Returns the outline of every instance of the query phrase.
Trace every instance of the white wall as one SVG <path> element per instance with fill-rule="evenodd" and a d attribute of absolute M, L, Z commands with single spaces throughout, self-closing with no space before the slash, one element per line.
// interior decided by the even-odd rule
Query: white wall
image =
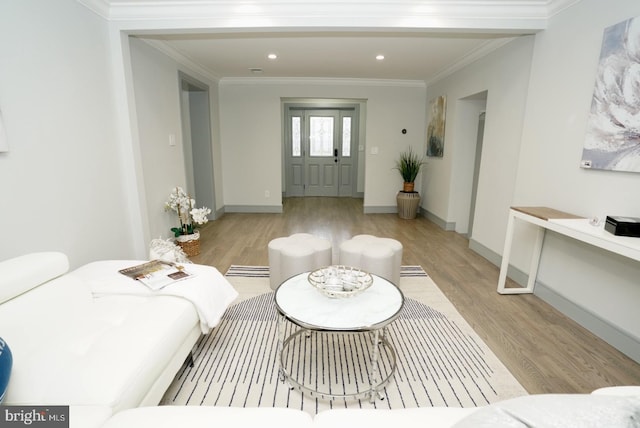
<path fill-rule="evenodd" d="M 549 29 L 537 36 L 527 108 L 527 117 L 523 133 L 523 147 L 520 160 L 516 200 L 543 201 L 551 206 L 588 216 L 601 216 L 615 212 L 633 212 L 640 215 L 640 200 L 621 196 L 637 190 L 640 179 L 639 174 L 583 170 L 579 167 L 585 135 L 587 117 L 590 107 L 603 32 L 606 27 L 640 14 L 640 3 L 632 0 L 605 3 L 591 0 L 585 0 L 551 20 Z M 547 171 L 544 175 L 538 172 L 543 165 Z"/>
<path fill-rule="evenodd" d="M 223 180 L 226 207 L 262 207 L 266 209 L 281 207 L 282 181 L 282 135 L 281 98 L 332 98 L 366 100 L 365 152 L 358 155 L 365 155 L 365 210 L 395 210 L 395 197 L 402 184 L 400 174 L 393 169 L 398 153 L 410 146 L 424 153 L 425 93 L 424 84 L 414 82 L 312 80 L 247 80 L 235 79 L 229 82 L 222 79 L 220 89 L 222 155 L 224 159 Z M 372 147 L 378 147 L 378 155 L 371 154 Z M 264 197 L 265 189 L 271 193 L 269 198 Z M 400 133 L 403 128 L 407 129 L 407 134 Z"/>
<path fill-rule="evenodd" d="M 504 240 L 506 220 L 515 185 L 522 127 L 533 44 L 533 37 L 522 37 L 515 40 L 450 76 L 427 86 L 427 101 L 444 94 L 447 100 L 444 154 L 442 158 L 429 158 L 423 179 L 424 193 L 422 207 L 432 214 L 448 223 L 455 223 L 457 232 L 465 233 L 468 227 L 476 133 L 480 106 L 468 98 L 487 90 L 485 131 L 472 239 L 496 252 L 501 252 Z"/>
<path fill-rule="evenodd" d="M 640 15 L 640 2 L 633 0 L 606 2 L 595 0 L 583 0 L 576 5 L 552 19 L 547 30 L 537 35 L 532 66 L 531 83 L 529 88 L 514 200 L 514 205 L 542 205 L 556 208 L 586 217 L 612 215 L 626 215 L 640 217 L 640 200 L 638 193 L 640 174 L 586 170 L 579 167 L 604 28 Z M 539 289 L 564 301 L 565 310 L 578 319 L 584 318 L 594 330 L 606 332 L 610 326 L 619 330 L 630 339 L 640 341 L 640 312 L 636 309 L 640 298 L 640 264 L 553 234 L 547 234 L 538 279 L 546 287 Z M 528 247 L 532 242 L 525 233 L 515 237 L 515 247 Z M 635 343 L 635 358 L 640 358 L 640 351 Z M 596 317 L 591 321 L 587 321 L 587 315 Z"/>
<path fill-rule="evenodd" d="M 126 205 L 126 189 L 121 180 L 122 172 L 112 87 L 108 29 L 104 20 L 72 0 L 0 1 L 0 108 L 3 113 L 11 151 L 0 155 L 0 192 L 2 196 L 0 223 L 3 231 L 0 260 L 33 251 L 58 250 L 68 254 L 73 267 L 92 260 L 106 258 L 125 258 L 133 256 L 131 218 Z"/>
<path fill-rule="evenodd" d="M 180 90 L 179 70 L 209 85 L 210 105 L 217 105 L 217 84 L 206 79 L 185 67 L 145 42 L 135 38 L 130 38 L 131 63 L 134 89 L 138 135 L 136 140 L 140 148 L 141 158 L 138 167 L 142 169 L 149 235 L 147 241 L 153 238 L 171 236 L 170 228 L 180 226 L 176 214 L 172 211 L 164 212 L 164 205 L 171 191 L 178 185 L 187 190 L 180 103 Z M 221 167 L 220 150 L 218 140 L 216 110 L 212 110 L 212 138 L 214 146 L 214 172 L 219 175 Z M 222 206 L 222 191 L 216 190 L 216 206 Z M 175 137 L 175 147 L 169 144 L 170 134 Z M 204 204 L 196 200 L 199 207 Z"/>
<path fill-rule="evenodd" d="M 170 228 L 180 226 L 175 213 L 164 211 L 164 204 L 169 194 L 176 185 L 186 189 L 185 166 L 181 125 L 178 70 L 175 61 L 143 42 L 135 38 L 130 38 L 130 47 L 139 142 L 141 155 L 141 166 L 143 174 L 150 234 L 151 238 L 170 236 Z M 169 140 L 171 134 L 175 138 L 176 146 L 170 146 Z"/>
<path fill-rule="evenodd" d="M 469 111 L 468 104 L 461 99 L 487 89 L 486 122 L 475 219 L 470 245 L 497 264 L 503 249 L 509 205 L 547 206 L 588 217 L 610 214 L 640 216 L 640 200 L 637 196 L 640 174 L 584 170 L 579 167 L 603 32 L 606 27 L 640 14 L 640 3 L 633 1 L 600 2 L 596 0 L 583 1 L 552 18 L 548 29 L 534 36 L 517 39 L 458 72 L 428 87 L 427 99 L 446 94 L 448 103 L 444 158 L 431 158 L 424 178 L 425 196 L 423 208 L 448 222 L 456 222 L 456 230 L 463 232 L 465 225 L 466 208 L 460 197 L 466 198 L 466 168 L 470 154 L 465 151 L 463 116 Z M 537 294 L 633 358 L 640 361 L 640 313 L 636 310 L 640 297 L 640 264 L 552 233 L 547 233 L 538 275 Z M 511 260 L 516 269 L 527 273 L 533 243 L 535 228 L 517 223 Z"/>
<path fill-rule="evenodd" d="M 467 96 L 487 91 L 487 117 L 473 241 L 497 255 L 502 253 L 508 205 L 546 205 L 588 217 L 615 214 L 640 216 L 639 174 L 583 170 L 578 168 L 604 28 L 640 14 L 640 3 L 635 0 L 583 0 L 550 20 L 549 28 L 534 37 L 522 37 L 428 88 L 414 84 L 396 85 L 356 82 L 304 81 L 224 84 L 220 89 L 220 117 L 218 121 L 216 84 L 210 83 L 217 206 L 281 206 L 281 98 L 347 98 L 366 100 L 365 208 L 395 207 L 395 195 L 402 181 L 392 168 L 397 154 L 408 146 L 424 151 L 425 102 L 443 93 L 448 100 L 445 158 L 430 160 L 422 181 L 423 208 L 446 221 L 464 225 L 469 156 L 460 127 Z M 110 42 L 116 40 L 104 20 L 72 0 L 25 0 L 0 2 L 0 102 L 11 151 L 0 154 L 0 190 L 3 196 L 0 218 L 3 233 L 0 260 L 30 251 L 61 250 L 69 254 L 73 267 L 95 259 L 141 256 L 134 241 L 167 234 L 172 222 L 161 209 L 168 191 L 181 177 L 181 150 L 168 147 L 168 134 L 174 132 L 180 145 L 177 63 L 143 45 L 132 45 L 139 135 L 132 136 L 134 147 L 122 139 L 121 111 L 126 109 L 125 100 L 117 98 L 118 64 L 113 63 Z M 550 233 L 545 240 L 537 292 L 638 359 L 640 283 L 639 264 Z M 136 177 L 135 167 L 144 169 L 144 202 L 150 218 L 144 218 L 141 233 L 135 201 L 139 194 L 127 177 Z M 524 268 L 532 231 L 520 228 L 516 235 L 513 259 L 517 268 Z M 137 152 L 138 144 L 143 156 L 131 163 L 130 152 Z M 217 124 L 221 123 L 222 138 L 218 139 Z M 271 198 L 264 198 L 264 190 L 270 190 Z M 379 155 L 370 153 L 377 146 Z"/>

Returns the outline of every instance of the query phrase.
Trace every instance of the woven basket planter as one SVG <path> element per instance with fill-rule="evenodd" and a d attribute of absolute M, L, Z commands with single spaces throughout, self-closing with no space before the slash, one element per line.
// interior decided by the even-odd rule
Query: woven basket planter
<path fill-rule="evenodd" d="M 199 231 L 196 231 L 192 234 L 186 235 L 181 235 L 176 238 L 176 242 L 183 250 L 187 256 L 191 257 L 200 254 L 200 236 Z"/>
<path fill-rule="evenodd" d="M 402 191 L 398 193 L 397 198 L 398 216 L 403 219 L 412 219 L 416 218 L 417 214 L 418 207 L 420 202 L 420 196 L 418 192 L 404 192 Z"/>

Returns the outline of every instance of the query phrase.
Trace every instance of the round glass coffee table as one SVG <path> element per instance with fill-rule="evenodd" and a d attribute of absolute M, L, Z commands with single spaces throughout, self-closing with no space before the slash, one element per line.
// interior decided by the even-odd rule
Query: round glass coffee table
<path fill-rule="evenodd" d="M 275 291 L 275 302 L 278 313 L 278 346 L 280 378 L 294 388 L 313 397 L 328 399 L 345 398 L 369 398 L 372 403 L 376 397 L 382 398 L 380 391 L 390 380 L 396 370 L 396 353 L 386 336 L 386 327 L 397 318 L 404 304 L 404 296 L 398 287 L 381 277 L 372 274 L 373 282 L 370 287 L 354 296 L 345 298 L 332 298 L 323 294 L 308 282 L 309 271 L 295 276 L 283 282 Z M 357 386 L 354 391 L 336 392 L 325 380 L 339 369 L 349 372 L 349 366 L 356 366 L 362 371 L 361 365 L 366 365 L 366 374 L 357 381 L 358 375 L 341 373 L 342 377 L 355 377 Z M 358 336 L 344 340 L 336 340 L 332 337 L 343 335 Z M 312 376 L 306 368 L 312 366 L 318 367 Z M 381 361 L 381 344 L 385 349 L 385 361 Z M 320 376 L 316 371 L 323 371 Z"/>

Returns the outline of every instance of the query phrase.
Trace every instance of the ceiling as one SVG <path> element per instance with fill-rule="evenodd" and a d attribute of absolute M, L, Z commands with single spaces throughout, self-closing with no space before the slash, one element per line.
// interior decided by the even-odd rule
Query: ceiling
<path fill-rule="evenodd" d="M 450 73 L 488 53 L 515 37 L 533 34 L 545 28 L 550 17 L 581 0 L 401 0 L 391 1 L 369 0 L 326 0 L 322 2 L 302 0 L 77 0 L 112 22 L 130 35 L 144 39 L 168 54 L 214 79 L 252 78 L 323 78 L 416 80 L 430 82 Z M 277 59 L 268 59 L 267 54 L 277 54 Z M 376 55 L 384 55 L 384 60 L 377 60 Z"/>
<path fill-rule="evenodd" d="M 275 34 L 271 33 L 253 34 L 175 36 L 168 35 L 154 37 L 153 40 L 161 40 L 164 44 L 207 70 L 217 78 L 258 77 L 317 78 L 357 78 L 380 79 L 428 80 L 467 58 L 472 58 L 476 52 L 486 50 L 505 39 L 492 35 L 453 35 L 389 34 L 371 33 L 364 34 L 334 33 L 321 34 L 298 32 L 294 34 Z M 267 57 L 271 53 L 276 53 L 277 59 L 272 60 Z M 384 60 L 377 60 L 376 55 L 384 55 Z"/>

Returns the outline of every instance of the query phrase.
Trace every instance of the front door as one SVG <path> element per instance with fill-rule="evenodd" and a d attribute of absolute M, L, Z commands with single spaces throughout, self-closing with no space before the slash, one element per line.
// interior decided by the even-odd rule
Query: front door
<path fill-rule="evenodd" d="M 327 110 L 329 111 L 308 111 L 306 115 L 306 123 L 308 131 L 308 150 L 306 151 L 305 162 L 306 179 L 305 196 L 338 196 L 338 149 L 336 144 L 337 122 L 337 111 Z"/>
<path fill-rule="evenodd" d="M 286 168 L 286 196 L 352 196 L 355 191 L 356 181 L 354 138 L 353 125 L 355 121 L 354 109 L 298 109 L 290 108 L 287 115 Z"/>

